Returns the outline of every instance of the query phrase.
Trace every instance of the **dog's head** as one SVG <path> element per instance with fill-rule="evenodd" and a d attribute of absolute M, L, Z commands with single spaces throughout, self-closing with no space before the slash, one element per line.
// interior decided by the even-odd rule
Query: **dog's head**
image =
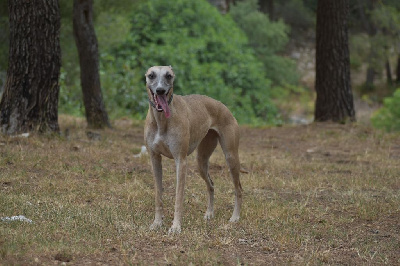
<path fill-rule="evenodd" d="M 168 118 L 170 114 L 168 103 L 169 100 L 172 95 L 173 91 L 173 84 L 175 76 L 171 66 L 153 66 L 147 70 L 145 75 L 146 79 L 146 86 L 148 90 L 149 99 L 154 102 L 156 110 L 160 112 L 164 112 L 166 117 Z"/>

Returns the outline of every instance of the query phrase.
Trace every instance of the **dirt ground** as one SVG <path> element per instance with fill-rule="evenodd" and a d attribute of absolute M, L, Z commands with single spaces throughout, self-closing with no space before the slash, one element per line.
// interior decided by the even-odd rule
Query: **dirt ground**
<path fill-rule="evenodd" d="M 3 264 L 22 264 L 41 265 L 64 264 L 78 265 L 165 264 L 169 265 L 182 264 L 272 265 L 281 264 L 400 264 L 400 135 L 382 133 L 365 126 L 356 125 L 318 124 L 264 128 L 241 127 L 240 153 L 243 171 L 241 178 L 244 191 L 244 203 L 241 221 L 235 225 L 227 222 L 232 209 L 233 189 L 220 147 L 211 158 L 210 171 L 216 186 L 216 219 L 207 223 L 202 218 L 205 208 L 206 192 L 204 182 L 198 177 L 194 156 L 190 157 L 187 183 L 183 231 L 181 235 L 173 236 L 166 234 L 172 218 L 175 186 L 173 161 L 164 160 L 166 222 L 162 230 L 154 232 L 147 230 L 153 216 L 153 183 L 150 165 L 146 156 L 136 157 L 143 142 L 143 124 L 126 119 L 115 121 L 113 130 L 95 132 L 86 130 L 83 121 L 64 117 L 61 124 L 64 136 L 60 140 L 33 136 L 26 139 L 1 139 L 1 185 L 3 206 L 0 210 L 1 217 L 27 209 L 17 206 L 9 207 L 12 201 L 19 202 L 18 196 L 38 198 L 42 213 L 25 211 L 34 221 L 64 200 L 64 209 L 60 209 L 59 218 L 31 229 L 21 225 L 0 224 L 0 256 Z M 50 183 L 57 187 L 57 194 L 54 189 L 44 190 L 49 185 L 35 176 L 52 176 Z M 82 219 L 85 214 L 93 212 L 92 225 Z M 41 227 L 45 227 L 48 233 L 37 239 Z M 85 232 L 96 226 L 103 229 L 95 233 Z M 19 160 L 18 150 L 24 150 L 24 158 Z M 72 214 L 83 220 L 69 221 Z M 63 162 L 53 158 L 58 154 Z M 21 234 L 32 237 L 27 241 Z"/>

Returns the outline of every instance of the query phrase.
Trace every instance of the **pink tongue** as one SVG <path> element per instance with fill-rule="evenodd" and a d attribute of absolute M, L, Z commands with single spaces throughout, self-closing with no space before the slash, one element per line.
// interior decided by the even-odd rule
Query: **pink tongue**
<path fill-rule="evenodd" d="M 167 98 L 166 95 L 156 95 L 158 103 L 160 104 L 165 114 L 165 117 L 168 118 L 169 118 L 170 114 L 170 110 L 167 102 Z"/>

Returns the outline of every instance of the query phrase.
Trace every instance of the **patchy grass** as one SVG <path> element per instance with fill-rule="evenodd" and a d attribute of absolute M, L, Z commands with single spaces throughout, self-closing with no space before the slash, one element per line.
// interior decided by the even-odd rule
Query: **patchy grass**
<path fill-rule="evenodd" d="M 96 138 L 88 138 L 83 120 L 62 116 L 60 123 L 65 132 L 62 137 L 31 136 L 27 138 L 0 138 L 0 217 L 23 215 L 33 220 L 32 224 L 24 222 L 0 222 L 0 261 L 4 264 L 47 264 L 60 263 L 85 264 L 89 263 L 112 264 L 289 264 L 400 264 L 400 135 L 381 133 L 362 126 L 352 125 L 316 124 L 304 126 L 258 129 L 243 127 L 240 152 L 242 164 L 250 173 L 240 175 L 245 190 L 241 221 L 235 225 L 228 222 L 233 208 L 233 187 L 219 147 L 212 157 L 210 167 L 216 190 L 216 218 L 209 222 L 202 220 L 206 207 L 206 188 L 196 169 L 194 155 L 190 157 L 185 199 L 182 235 L 169 236 L 167 232 L 172 221 L 175 190 L 175 173 L 173 161 L 164 158 L 164 186 L 165 226 L 159 231 L 154 232 L 147 230 L 154 216 L 153 181 L 148 157 L 134 158 L 133 154 L 138 153 L 143 142 L 143 126 L 141 122 L 119 120 L 114 122 L 114 129 L 96 133 Z"/>

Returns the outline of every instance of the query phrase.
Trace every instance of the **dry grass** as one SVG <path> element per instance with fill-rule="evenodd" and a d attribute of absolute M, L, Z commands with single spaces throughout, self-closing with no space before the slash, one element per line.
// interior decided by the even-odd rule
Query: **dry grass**
<path fill-rule="evenodd" d="M 220 148 L 211 158 L 211 172 L 216 188 L 216 218 L 207 223 L 202 218 L 206 208 L 206 188 L 196 169 L 194 156 L 190 157 L 183 223 L 183 233 L 178 236 L 168 236 L 167 231 L 172 221 L 175 185 L 173 161 L 164 159 L 164 185 L 165 225 L 161 231 L 153 232 L 147 230 L 153 219 L 153 182 L 148 157 L 134 158 L 133 154 L 138 152 L 143 142 L 143 124 L 127 120 L 114 121 L 114 129 L 101 132 L 100 140 L 88 140 L 83 120 L 61 116 L 61 126 L 69 131 L 69 136 L 55 137 L 31 136 L 27 138 L 0 138 L 0 217 L 22 215 L 33 220 L 32 224 L 24 222 L 0 222 L 0 263 L 5 264 L 51 264 L 64 262 L 74 264 L 98 263 L 103 264 L 284 264 L 400 264 L 400 136 L 376 132 L 362 126 L 319 124 L 306 126 L 258 129 L 242 127 L 241 154 L 242 165 L 250 172 L 241 176 L 245 194 L 241 221 L 235 225 L 228 222 L 233 208 L 233 186 Z"/>

